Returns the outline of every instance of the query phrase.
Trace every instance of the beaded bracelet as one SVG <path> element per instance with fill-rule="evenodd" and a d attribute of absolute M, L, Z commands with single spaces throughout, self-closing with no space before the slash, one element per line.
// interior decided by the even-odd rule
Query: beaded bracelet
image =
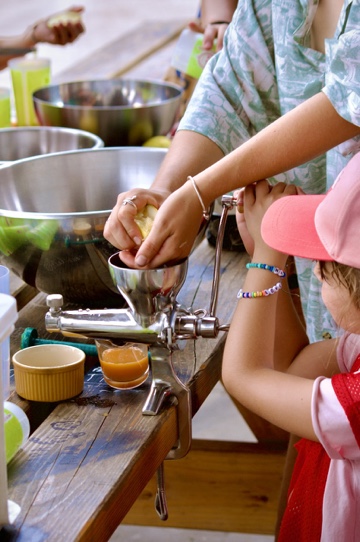
<path fill-rule="evenodd" d="M 210 214 L 208 210 L 207 210 L 205 206 L 202 198 L 194 178 L 190 176 L 188 176 L 187 179 L 187 181 L 191 181 L 192 184 L 200 203 L 203 211 L 203 215 L 204 219 L 208 221 L 210 218 Z"/>
<path fill-rule="evenodd" d="M 263 297 L 271 295 L 276 293 L 282 288 L 282 284 L 279 282 L 273 286 L 267 289 L 260 291 L 244 292 L 241 288 L 238 292 L 237 297 L 238 299 L 243 298 L 250 298 Z"/>
<path fill-rule="evenodd" d="M 247 269 L 254 268 L 262 269 L 267 270 L 279 276 L 281 278 L 285 278 L 286 274 L 283 270 L 277 267 L 270 265 L 262 263 L 249 263 L 245 265 Z"/>

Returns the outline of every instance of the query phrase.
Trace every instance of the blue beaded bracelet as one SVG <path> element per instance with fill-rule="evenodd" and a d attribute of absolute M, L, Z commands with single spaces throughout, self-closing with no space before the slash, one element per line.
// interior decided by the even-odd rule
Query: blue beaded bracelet
<path fill-rule="evenodd" d="M 268 296 L 276 293 L 282 288 L 282 284 L 279 282 L 274 285 L 274 286 L 264 290 L 260 291 L 244 292 L 241 288 L 238 292 L 237 297 L 238 299 L 243 298 L 252 298 Z"/>
<path fill-rule="evenodd" d="M 279 276 L 281 278 L 285 278 L 286 274 L 283 270 L 277 267 L 270 265 L 262 263 L 249 263 L 245 265 L 247 269 L 254 268 L 262 269 L 267 270 Z"/>

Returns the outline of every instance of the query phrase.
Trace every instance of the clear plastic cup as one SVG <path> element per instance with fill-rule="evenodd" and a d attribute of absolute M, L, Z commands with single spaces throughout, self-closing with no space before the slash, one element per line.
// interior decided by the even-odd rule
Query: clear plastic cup
<path fill-rule="evenodd" d="M 50 59 L 42 58 L 26 58 L 22 57 L 13 59 L 8 62 L 12 80 L 15 104 L 17 123 L 18 126 L 35 126 L 39 125 L 34 108 L 32 95 L 37 90 L 50 84 L 51 80 L 51 72 Z"/>
<path fill-rule="evenodd" d="M 140 386 L 147 379 L 149 372 L 148 349 L 147 345 L 141 344 L 127 343 L 122 346 L 117 345 L 108 340 L 99 339 L 95 341 L 97 347 L 100 364 L 105 382 L 112 387 L 118 389 L 131 389 Z"/>
<path fill-rule="evenodd" d="M 0 88 L 0 128 L 7 128 L 11 126 L 11 111 L 10 90 L 7 88 Z"/>
<path fill-rule="evenodd" d="M 215 52 L 216 48 L 215 43 L 211 50 L 207 50 L 203 49 L 203 34 L 193 32 L 189 29 L 184 29 L 181 34 L 176 44 L 171 63 L 172 67 L 196 79 L 199 78 L 207 62 Z"/>

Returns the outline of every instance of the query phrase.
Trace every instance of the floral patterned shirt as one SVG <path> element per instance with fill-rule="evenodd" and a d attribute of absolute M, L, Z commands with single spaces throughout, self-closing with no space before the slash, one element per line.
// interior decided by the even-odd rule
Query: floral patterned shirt
<path fill-rule="evenodd" d="M 197 85 L 178 129 L 195 131 L 210 138 L 227 154 L 279 117 L 320 91 L 325 93 L 338 113 L 353 124 L 360 126 L 360 0 L 345 0 L 334 37 L 326 41 L 325 54 L 310 48 L 310 30 L 319 0 L 239 0 L 232 22 L 229 26 L 225 37 L 223 49 L 209 61 Z M 272 182 L 283 181 L 301 186 L 306 193 L 323 193 L 332 185 L 338 174 L 348 161 L 360 148 L 360 138 L 354 138 L 331 150 L 326 154 L 274 178 Z M 312 273 L 312 264 L 307 260 L 297 259 L 297 269 L 308 333 L 311 341 L 320 340 L 326 332 L 334 336 L 335 326 L 322 304 L 319 283 Z"/>

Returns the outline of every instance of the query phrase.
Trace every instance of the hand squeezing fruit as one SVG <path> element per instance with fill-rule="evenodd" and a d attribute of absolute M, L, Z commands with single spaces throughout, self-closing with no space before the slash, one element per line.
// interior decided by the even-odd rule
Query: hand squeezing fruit
<path fill-rule="evenodd" d="M 157 212 L 157 208 L 150 204 L 147 204 L 142 210 L 138 212 L 134 219 L 135 222 L 139 228 L 143 239 L 144 241 L 149 234 Z"/>

